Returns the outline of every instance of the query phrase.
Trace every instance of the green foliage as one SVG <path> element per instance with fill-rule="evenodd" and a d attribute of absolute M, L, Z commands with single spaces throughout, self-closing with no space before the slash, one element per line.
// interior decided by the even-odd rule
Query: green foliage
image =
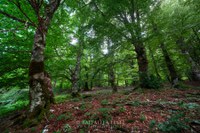
<path fill-rule="evenodd" d="M 66 120 L 66 114 L 62 114 L 58 116 L 57 119 L 58 121 L 62 120 Z"/>
<path fill-rule="evenodd" d="M 55 102 L 57 103 L 61 103 L 67 100 L 71 99 L 71 95 L 67 94 L 63 95 L 59 95 L 55 96 Z"/>
<path fill-rule="evenodd" d="M 72 131 L 72 129 L 70 125 L 69 124 L 65 124 L 63 127 L 63 131 L 67 133 L 73 132 Z"/>
<path fill-rule="evenodd" d="M 63 120 L 68 120 L 72 119 L 72 114 L 70 113 L 66 113 L 68 114 L 62 114 L 57 117 L 57 119 L 58 121 Z"/>
<path fill-rule="evenodd" d="M 24 89 L 25 90 L 21 90 L 17 88 L 13 88 L 6 92 L 3 92 L 3 94 L 0 94 L 0 104 L 1 102 L 0 107 L 0 116 L 2 116 L 6 115 L 11 112 L 18 110 L 20 110 L 28 106 L 29 103 L 28 98 L 28 90 Z"/>
<path fill-rule="evenodd" d="M 91 107 L 91 104 L 90 103 L 82 102 L 79 106 L 80 110 L 82 111 L 86 110 L 86 109 Z"/>
<path fill-rule="evenodd" d="M 180 105 L 182 107 L 188 109 L 200 109 L 200 105 L 196 103 L 184 103 Z"/>
<path fill-rule="evenodd" d="M 110 111 L 113 109 L 109 108 L 99 108 L 98 110 L 102 118 L 102 120 L 106 120 L 110 121 L 112 118 L 111 113 L 110 115 Z"/>
<path fill-rule="evenodd" d="M 180 132 L 189 128 L 188 124 L 187 126 L 188 119 L 185 118 L 185 114 L 183 113 L 177 113 L 179 114 L 175 114 L 171 116 L 168 120 L 162 123 L 159 123 L 158 125 L 158 129 L 163 132 L 174 132 L 172 133 Z"/>
<path fill-rule="evenodd" d="M 54 119 L 56 116 L 54 114 L 50 114 L 49 119 Z"/>
<path fill-rule="evenodd" d="M 125 107 L 120 107 L 119 110 L 120 113 L 122 113 L 126 111 Z"/>
<path fill-rule="evenodd" d="M 90 94 L 83 94 L 82 97 L 84 99 L 92 98 L 92 95 Z"/>
<path fill-rule="evenodd" d="M 34 127 L 32 127 L 31 130 L 31 132 L 36 132 L 36 128 Z"/>
<path fill-rule="evenodd" d="M 146 116 L 143 114 L 141 114 L 139 119 L 142 123 L 143 122 L 146 120 Z"/>
<path fill-rule="evenodd" d="M 136 121 L 133 119 L 129 119 L 125 121 L 127 122 L 125 123 L 132 123 Z"/>
<path fill-rule="evenodd" d="M 136 100 L 132 102 L 131 101 L 131 106 L 135 106 L 136 107 L 141 105 L 141 102 L 137 100 Z"/>
<path fill-rule="evenodd" d="M 151 133 L 153 129 L 156 125 L 156 120 L 152 120 L 149 122 L 149 127 Z"/>
<path fill-rule="evenodd" d="M 101 105 L 104 106 L 108 105 L 109 103 L 109 101 L 105 99 L 101 101 Z"/>
<path fill-rule="evenodd" d="M 141 83 L 144 88 L 154 89 L 158 89 L 161 88 L 162 84 L 162 83 L 161 79 L 153 75 L 149 75 L 151 76 L 143 76 L 142 83 Z"/>
<path fill-rule="evenodd" d="M 78 98 L 74 98 L 70 100 L 74 102 L 78 102 L 82 99 Z"/>
<path fill-rule="evenodd" d="M 109 108 L 100 108 L 99 107 L 98 112 L 91 114 L 91 118 L 89 119 L 94 120 L 109 121 L 112 119 L 111 110 L 113 109 Z"/>

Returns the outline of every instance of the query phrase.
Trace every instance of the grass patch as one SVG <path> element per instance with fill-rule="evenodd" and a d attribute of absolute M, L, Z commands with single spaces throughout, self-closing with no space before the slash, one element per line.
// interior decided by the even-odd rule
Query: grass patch
<path fill-rule="evenodd" d="M 55 96 L 55 102 L 57 103 L 61 103 L 66 101 L 67 100 L 71 99 L 72 98 L 71 95 L 67 94 L 63 95 L 59 95 Z"/>
<path fill-rule="evenodd" d="M 109 104 L 108 100 L 105 99 L 101 101 L 101 105 L 104 106 L 108 105 Z"/>

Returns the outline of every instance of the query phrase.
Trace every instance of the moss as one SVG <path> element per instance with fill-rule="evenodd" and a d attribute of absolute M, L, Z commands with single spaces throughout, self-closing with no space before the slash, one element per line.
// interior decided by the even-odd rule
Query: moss
<path fill-rule="evenodd" d="M 27 128 L 25 127 L 32 127 L 38 125 L 41 121 L 42 120 L 45 118 L 48 118 L 50 114 L 50 101 L 48 100 L 45 106 L 46 107 L 37 106 L 39 107 L 35 108 L 34 112 L 28 114 L 28 116 L 26 120 L 24 121 L 23 126 L 23 127 Z"/>

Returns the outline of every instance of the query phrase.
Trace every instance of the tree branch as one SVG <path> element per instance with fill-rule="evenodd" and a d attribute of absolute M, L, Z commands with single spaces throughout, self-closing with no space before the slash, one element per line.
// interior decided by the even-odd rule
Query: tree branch
<path fill-rule="evenodd" d="M 13 1 L 8 0 L 11 2 L 17 7 L 24 16 L 28 19 L 31 24 L 32 22 L 32 26 L 33 25 L 36 27 L 35 23 L 30 19 L 26 13 L 22 10 L 20 2 L 18 0 L 16 3 Z"/>
<path fill-rule="evenodd" d="M 116 31 L 119 33 L 125 38 L 129 41 L 131 41 L 129 37 L 128 37 L 120 30 L 116 28 L 116 24 L 115 26 L 112 22 L 109 22 L 110 25 L 114 27 L 115 27 Z M 96 2 L 93 2 L 94 5 L 97 11 L 99 11 L 104 18 L 105 20 L 106 18 L 107 17 L 103 11 L 101 11 Z"/>
<path fill-rule="evenodd" d="M 35 25 L 34 25 L 30 22 L 28 22 L 24 20 L 18 18 L 5 12 L 1 10 L 0 9 L 0 14 L 1 14 L 7 17 L 12 19 L 21 23 L 30 25 L 31 26 L 35 27 Z"/>

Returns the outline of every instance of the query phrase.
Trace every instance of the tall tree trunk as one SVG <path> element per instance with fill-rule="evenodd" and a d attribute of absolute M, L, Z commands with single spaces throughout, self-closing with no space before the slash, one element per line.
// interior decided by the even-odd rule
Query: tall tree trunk
<path fill-rule="evenodd" d="M 116 80 L 115 76 L 114 67 L 114 52 L 112 46 L 112 41 L 109 37 L 107 40 L 107 44 L 108 54 L 110 54 L 110 56 L 112 59 L 111 63 L 110 61 L 108 76 L 108 83 L 110 83 L 113 90 L 113 94 L 114 93 L 118 91 L 117 88 L 115 81 L 116 83 L 115 79 Z"/>
<path fill-rule="evenodd" d="M 200 66 L 197 65 L 195 61 L 194 61 L 190 55 L 188 50 L 187 49 L 186 47 L 185 49 L 186 43 L 185 45 L 184 38 L 182 37 L 180 37 L 176 42 L 179 46 L 182 53 L 183 54 L 185 54 L 188 61 L 191 65 L 191 69 L 189 74 L 189 78 L 194 81 L 200 81 Z"/>
<path fill-rule="evenodd" d="M 113 66 L 111 66 L 109 70 L 109 82 L 111 85 L 113 92 L 114 93 L 118 91 L 117 88 L 115 81 L 115 75 Z"/>
<path fill-rule="evenodd" d="M 50 77 L 48 80 L 50 81 L 46 82 L 46 80 L 44 66 L 44 51 L 46 44 L 46 35 L 51 21 L 53 17 L 53 15 L 57 9 L 60 3 L 60 0 L 49 0 L 49 3 L 47 4 L 45 8 L 45 12 L 44 16 L 40 16 L 41 4 L 40 2 L 34 1 L 29 1 L 30 4 L 33 8 L 36 14 L 38 19 L 38 23 L 34 38 L 34 42 L 32 52 L 31 60 L 29 68 L 29 72 L 30 98 L 30 103 L 29 118 L 39 120 L 43 118 L 45 116 L 49 114 L 50 105 L 51 101 L 51 96 L 52 90 L 49 90 L 48 82 L 52 82 L 51 81 Z"/>
<path fill-rule="evenodd" d="M 175 87 L 176 86 L 178 82 L 178 78 L 177 71 L 176 71 L 173 63 L 166 48 L 165 49 L 164 43 L 161 43 L 161 49 L 163 53 L 166 64 L 170 75 L 170 81 L 172 85 L 172 87 Z"/>
<path fill-rule="evenodd" d="M 146 77 L 148 77 L 148 61 L 147 59 L 145 47 L 143 42 L 142 41 L 142 36 L 141 19 L 141 14 L 139 10 L 139 9 L 136 8 L 136 12 L 135 10 L 136 16 L 136 22 L 137 26 L 136 31 L 136 36 L 134 39 L 132 34 L 132 40 L 136 39 L 135 44 L 133 40 L 133 42 L 135 49 L 136 54 L 137 56 L 137 60 L 139 68 L 139 76 L 140 86 L 143 88 L 147 86 L 144 86 L 143 81 L 144 83 L 143 79 Z"/>
<path fill-rule="evenodd" d="M 44 115 L 48 114 L 49 110 L 50 98 L 49 92 L 50 94 L 49 88 L 52 88 L 50 84 L 49 84 L 51 81 L 49 77 L 48 82 L 46 81 L 48 77 L 45 77 L 44 64 L 44 51 L 46 43 L 46 35 L 51 21 L 55 12 L 58 8 L 61 0 L 50 0 L 46 1 L 40 0 L 27 0 L 28 3 L 31 8 L 32 6 L 32 10 L 35 14 L 37 18 L 38 22 L 36 23 L 35 24 L 23 10 L 21 5 L 19 1 L 9 1 L 14 4 L 15 4 L 24 16 L 25 17 L 27 21 L 25 21 L 22 19 L 12 15 L 5 13 L 7 12 L 0 11 L 0 13 L 16 21 L 23 23 L 27 25 L 32 26 L 36 29 L 34 37 L 34 41 L 31 58 L 29 69 L 29 81 L 30 91 L 29 89 L 30 97 L 30 107 L 29 111 L 28 118 L 33 119 L 39 120 L 43 118 Z"/>
<path fill-rule="evenodd" d="M 148 77 L 148 62 L 146 54 L 146 51 L 144 46 L 143 43 L 142 43 L 135 45 L 135 51 L 137 55 L 137 59 L 139 70 L 139 76 L 140 86 L 143 87 L 144 87 L 142 83 L 143 82 L 143 78 L 146 77 Z"/>
<path fill-rule="evenodd" d="M 33 117 L 37 116 L 46 115 L 43 113 L 48 112 L 50 103 L 49 91 L 48 90 L 47 85 L 45 81 L 44 66 L 44 54 L 45 44 L 46 32 L 41 32 L 41 29 L 44 27 L 42 26 L 41 26 L 36 30 L 34 40 L 34 44 L 32 52 L 31 60 L 29 68 L 29 74 L 30 78 L 29 82 L 30 86 L 30 117 L 35 118 Z"/>
<path fill-rule="evenodd" d="M 75 97 L 79 96 L 78 92 L 79 94 L 79 77 L 81 64 L 82 51 L 81 53 L 82 49 L 81 47 L 79 52 L 78 50 L 77 57 L 77 59 L 75 68 L 74 72 L 72 76 L 72 96 Z"/>

